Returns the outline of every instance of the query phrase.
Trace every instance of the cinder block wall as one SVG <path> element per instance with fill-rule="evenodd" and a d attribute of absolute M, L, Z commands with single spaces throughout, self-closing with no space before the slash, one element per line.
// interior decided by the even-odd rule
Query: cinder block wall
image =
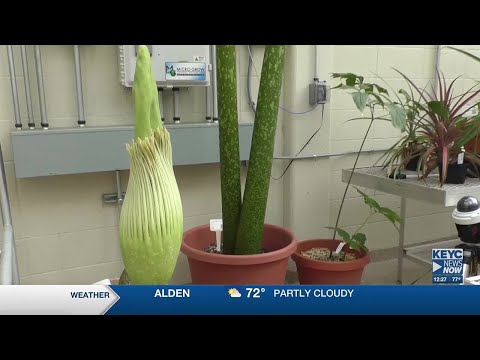
<path fill-rule="evenodd" d="M 15 179 L 10 134 L 15 129 L 6 48 L 0 45 L 0 141 L 4 154 L 22 282 L 26 284 L 87 284 L 105 278 L 118 277 L 123 268 L 118 241 L 118 207 L 102 204 L 101 194 L 116 192 L 115 173 L 102 173 L 60 176 L 31 179 Z M 340 181 L 340 170 L 353 164 L 353 155 L 310 161 L 295 161 L 281 181 L 272 180 L 267 211 L 267 222 L 290 227 L 300 239 L 328 236 L 329 232 L 323 227 L 334 222 L 344 186 Z M 331 72 L 349 71 L 359 73 L 370 78 L 383 77 L 395 87 L 400 84 L 400 78 L 390 69 L 394 65 L 417 81 L 426 82 L 433 78 L 435 46 L 407 46 L 319 46 L 319 72 L 322 79 L 328 80 Z M 81 45 L 81 57 L 87 126 L 103 126 L 133 124 L 133 107 L 130 91 L 120 85 L 116 46 Z M 307 114 L 297 115 L 291 113 L 308 110 L 308 84 L 313 79 L 314 46 L 289 46 L 287 54 L 287 70 L 284 83 L 282 107 L 288 111 L 280 110 L 275 155 L 294 155 L 321 123 L 321 109 L 317 108 Z M 77 113 L 73 67 L 73 50 L 71 46 L 42 46 L 48 118 L 51 127 L 76 127 Z M 210 218 L 221 216 L 219 165 L 177 167 L 175 171 L 182 196 L 185 229 L 208 222 Z M 365 122 L 344 124 L 345 119 L 358 115 L 350 98 L 339 92 L 333 92 L 330 103 L 324 109 L 322 129 L 303 153 L 325 154 L 357 150 L 365 129 Z M 412 243 L 455 233 L 450 217 L 451 210 L 411 201 L 408 205 L 407 242 Z M 467 86 L 480 76 L 480 66 L 451 51 L 442 51 L 441 67 L 449 79 L 461 74 L 472 80 L 462 80 L 462 86 Z M 182 92 L 181 117 L 184 122 L 203 122 L 205 115 L 205 90 L 200 88 L 192 88 Z M 245 46 L 238 46 L 238 82 L 240 121 L 253 121 L 253 114 L 248 105 L 246 85 L 249 52 Z M 396 234 L 389 224 L 376 217 L 366 227 L 370 248 L 375 249 L 396 246 Z M 377 123 L 371 133 L 366 149 L 385 149 L 399 134 L 388 124 Z M 348 227 L 361 223 L 366 210 L 355 192 L 350 192 L 340 224 Z M 263 46 L 253 46 L 254 68 L 252 82 L 253 97 L 256 101 L 263 54 Z M 14 47 L 22 118 L 27 118 L 19 49 Z M 39 110 L 32 50 L 29 48 L 32 94 L 36 119 L 39 123 Z M 182 254 L 179 259 L 173 282 L 180 283 L 189 281 L 188 266 Z M 399 199 L 388 195 L 377 193 L 377 199 L 387 206 L 399 209 Z M 167 91 L 164 98 L 166 119 L 172 118 L 171 97 Z M 288 163 L 277 159 L 271 173 L 278 177 Z M 363 155 L 360 165 L 370 166 L 378 155 Z M 129 172 L 122 172 L 122 182 L 125 191 Z M 479 46 L 463 46 L 479 52 Z"/>

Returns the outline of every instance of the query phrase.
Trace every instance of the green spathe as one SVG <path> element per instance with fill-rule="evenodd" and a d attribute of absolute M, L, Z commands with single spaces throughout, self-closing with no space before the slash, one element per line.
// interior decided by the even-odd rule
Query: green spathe
<path fill-rule="evenodd" d="M 173 170 L 171 142 L 169 133 L 162 125 L 156 85 L 151 70 L 150 56 L 147 46 L 141 45 L 138 51 L 133 89 L 135 112 L 135 140 L 126 146 L 130 159 L 130 176 L 120 218 L 120 242 L 124 264 L 131 284 L 167 284 L 171 279 L 179 253 L 183 231 L 183 213 L 180 195 Z"/>

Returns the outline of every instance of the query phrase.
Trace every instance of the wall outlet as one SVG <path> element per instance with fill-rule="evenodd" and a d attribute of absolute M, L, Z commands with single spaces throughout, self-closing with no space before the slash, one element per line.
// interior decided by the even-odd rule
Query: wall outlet
<path fill-rule="evenodd" d="M 328 94 L 330 86 L 325 83 L 327 82 L 324 81 L 320 82 L 316 80 L 314 82 L 309 85 L 309 101 L 310 105 L 324 104 L 328 102 L 329 98 Z"/>

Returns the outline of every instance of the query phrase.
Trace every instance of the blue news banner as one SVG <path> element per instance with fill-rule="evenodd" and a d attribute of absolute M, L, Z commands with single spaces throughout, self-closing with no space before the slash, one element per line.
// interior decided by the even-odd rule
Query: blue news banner
<path fill-rule="evenodd" d="M 273 286 L 201 285 L 168 285 L 163 286 L 143 285 L 0 285 L 0 315 L 14 314 L 25 315 L 51 314 L 56 315 L 68 314 L 75 315 L 313 315 L 317 314 L 344 315 L 480 315 L 480 286 L 440 285 L 409 286 L 393 285 L 359 285 L 355 286 L 339 285 L 326 286 L 284 285 Z"/>
<path fill-rule="evenodd" d="M 480 286 L 442 286 L 438 285 L 412 286 L 390 285 L 332 286 L 303 286 L 299 285 L 283 286 L 233 286 L 211 285 L 167 286 L 136 286 L 119 285 L 107 287 L 119 297 L 104 314 L 109 315 L 128 315 L 132 314 L 147 315 L 308 315 L 312 314 L 377 315 L 469 315 L 480 314 Z"/>

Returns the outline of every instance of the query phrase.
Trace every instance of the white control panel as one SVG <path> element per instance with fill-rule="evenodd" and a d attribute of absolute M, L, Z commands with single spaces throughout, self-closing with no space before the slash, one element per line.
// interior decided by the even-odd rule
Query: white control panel
<path fill-rule="evenodd" d="M 157 86 L 162 88 L 181 87 L 204 86 L 209 86 L 211 73 L 210 52 L 210 45 L 147 45 L 151 53 L 152 59 L 152 70 L 156 78 Z M 126 87 L 132 87 L 134 79 L 136 60 L 136 56 L 138 45 L 119 45 L 120 74 L 122 84 Z"/>

